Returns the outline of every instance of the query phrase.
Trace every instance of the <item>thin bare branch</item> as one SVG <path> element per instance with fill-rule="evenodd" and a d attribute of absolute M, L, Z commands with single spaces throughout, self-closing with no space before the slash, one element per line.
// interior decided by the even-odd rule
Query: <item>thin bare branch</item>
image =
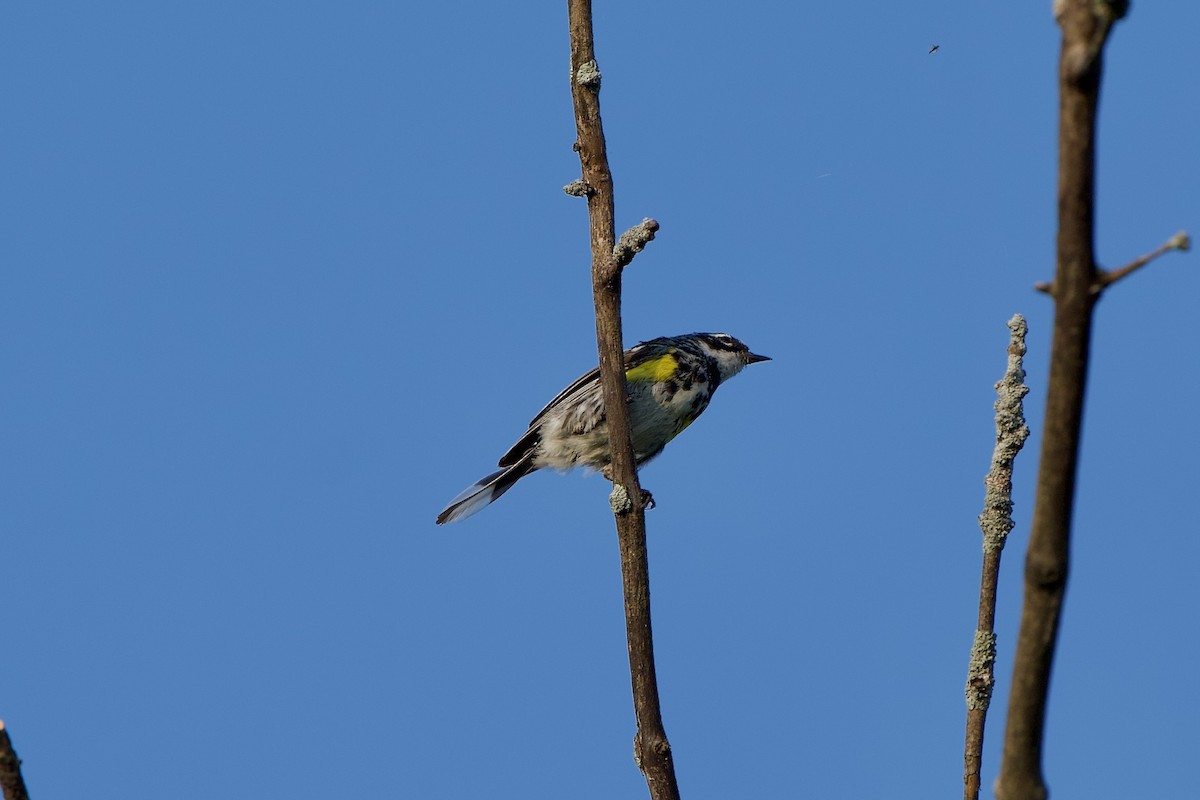
<path fill-rule="evenodd" d="M 1186 251 L 1190 249 L 1190 238 L 1185 231 L 1180 231 L 1160 247 L 1120 268 L 1113 270 L 1103 270 L 1098 273 L 1093 291 L 1097 293 L 1146 265 L 1163 254 L 1175 250 Z"/>
<path fill-rule="evenodd" d="M 620 549 L 632 693 L 637 724 L 634 746 L 635 761 L 645 776 L 652 800 L 678 800 L 679 794 L 671 751 L 662 721 L 653 650 L 644 510 L 650 496 L 640 488 L 631 444 L 620 313 L 622 268 L 658 227 L 641 226 L 642 231 L 619 256 L 615 252 L 614 195 L 599 107 L 600 71 L 595 60 L 591 0 L 568 0 L 571 53 L 571 90 L 577 129 L 576 149 L 579 153 L 589 212 L 592 259 L 592 273 L 601 382 L 612 457 L 609 474 L 614 484 L 612 499 Z"/>
<path fill-rule="evenodd" d="M 996 442 L 990 468 L 985 480 L 986 487 L 984 509 L 979 521 L 983 534 L 983 565 L 981 579 L 978 621 L 970 656 L 966 689 L 967 717 L 964 757 L 964 797 L 968 800 L 979 798 L 982 755 L 986 718 L 994 685 L 994 664 L 996 653 L 994 626 L 1000 558 L 1007 535 L 1012 529 L 1012 481 L 1013 465 L 1029 434 L 1023 415 L 1023 399 L 1029 390 L 1024 382 L 1023 357 L 1026 351 L 1027 321 L 1019 313 L 1009 320 L 1010 338 L 1005 376 L 995 386 L 998 396 L 995 406 Z"/>
<path fill-rule="evenodd" d="M 4 800 L 30 800 L 20 769 L 21 762 L 14 750 L 9 736 L 2 720 L 0 720 L 0 787 L 2 791 Z"/>

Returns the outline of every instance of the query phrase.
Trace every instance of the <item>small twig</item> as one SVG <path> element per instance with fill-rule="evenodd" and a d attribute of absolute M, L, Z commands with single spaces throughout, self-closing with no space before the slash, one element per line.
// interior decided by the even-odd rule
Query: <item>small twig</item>
<path fill-rule="evenodd" d="M 1186 231 L 1181 231 L 1155 250 L 1141 257 L 1118 269 L 1100 271 L 1093 285 L 1093 293 L 1099 293 L 1110 285 L 1118 281 L 1143 267 L 1153 260 L 1164 254 L 1173 250 L 1186 251 L 1190 249 L 1190 238 Z"/>
<path fill-rule="evenodd" d="M 1023 357 L 1026 351 L 1025 339 L 1028 324 L 1018 313 L 1007 322 L 1010 332 L 1007 367 L 1003 378 L 995 386 L 998 396 L 995 406 L 996 442 L 989 471 L 985 479 L 985 505 L 979 520 L 983 535 L 983 563 L 977 628 L 971 650 L 966 689 L 967 715 L 964 761 L 964 798 L 974 800 L 979 797 L 983 741 L 986 718 L 994 685 L 994 664 L 996 653 L 994 626 L 1000 559 L 1006 538 L 1014 525 L 1012 518 L 1012 465 L 1030 433 L 1023 416 L 1023 399 L 1029 390 L 1024 382 Z"/>
<path fill-rule="evenodd" d="M 658 222 L 652 219 L 647 218 L 641 223 L 631 228 L 620 236 L 613 250 L 613 259 L 619 266 L 625 266 L 632 262 L 635 255 L 643 250 L 646 245 L 653 240 L 660 227 Z"/>
<path fill-rule="evenodd" d="M 567 184 L 563 188 L 564 193 L 571 196 L 586 198 L 594 194 L 594 189 L 581 179 L 577 179 Z"/>
<path fill-rule="evenodd" d="M 0 789 L 2 789 L 4 800 L 30 800 L 20 769 L 21 762 L 14 750 L 9 736 L 2 720 L 0 720 Z"/>
<path fill-rule="evenodd" d="M 1091 294 L 1097 295 L 1109 286 L 1141 268 L 1160 256 L 1173 250 L 1188 251 L 1191 245 L 1190 238 L 1186 231 L 1180 231 L 1160 247 L 1149 253 L 1118 269 L 1112 270 L 1097 270 L 1095 279 L 1091 287 Z M 1034 285 L 1035 290 L 1049 294 L 1054 294 L 1054 284 L 1050 282 L 1039 282 Z"/>

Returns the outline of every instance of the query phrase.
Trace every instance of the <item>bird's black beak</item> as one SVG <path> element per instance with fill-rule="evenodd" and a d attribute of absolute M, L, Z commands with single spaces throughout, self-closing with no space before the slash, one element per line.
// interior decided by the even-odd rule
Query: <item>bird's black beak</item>
<path fill-rule="evenodd" d="M 755 363 L 772 360 L 770 357 L 756 354 L 752 353 L 747 353 L 747 364 Z"/>

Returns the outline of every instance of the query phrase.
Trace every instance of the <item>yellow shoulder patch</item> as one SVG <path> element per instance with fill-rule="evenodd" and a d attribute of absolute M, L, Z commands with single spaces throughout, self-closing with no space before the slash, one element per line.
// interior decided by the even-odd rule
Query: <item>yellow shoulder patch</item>
<path fill-rule="evenodd" d="M 650 381 L 655 382 L 668 380 L 674 376 L 678 369 L 678 362 L 670 352 L 662 355 L 648 360 L 631 368 L 626 370 L 626 381 L 631 382 L 641 382 Z"/>

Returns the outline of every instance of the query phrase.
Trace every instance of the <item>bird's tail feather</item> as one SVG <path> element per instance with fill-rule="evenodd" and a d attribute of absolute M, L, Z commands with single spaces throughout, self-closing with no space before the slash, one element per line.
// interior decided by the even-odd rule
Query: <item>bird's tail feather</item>
<path fill-rule="evenodd" d="M 485 476 L 457 496 L 437 517 L 437 524 L 443 524 L 460 520 L 472 515 L 499 498 L 520 479 L 536 469 L 532 464 L 532 452 L 511 466 Z"/>

